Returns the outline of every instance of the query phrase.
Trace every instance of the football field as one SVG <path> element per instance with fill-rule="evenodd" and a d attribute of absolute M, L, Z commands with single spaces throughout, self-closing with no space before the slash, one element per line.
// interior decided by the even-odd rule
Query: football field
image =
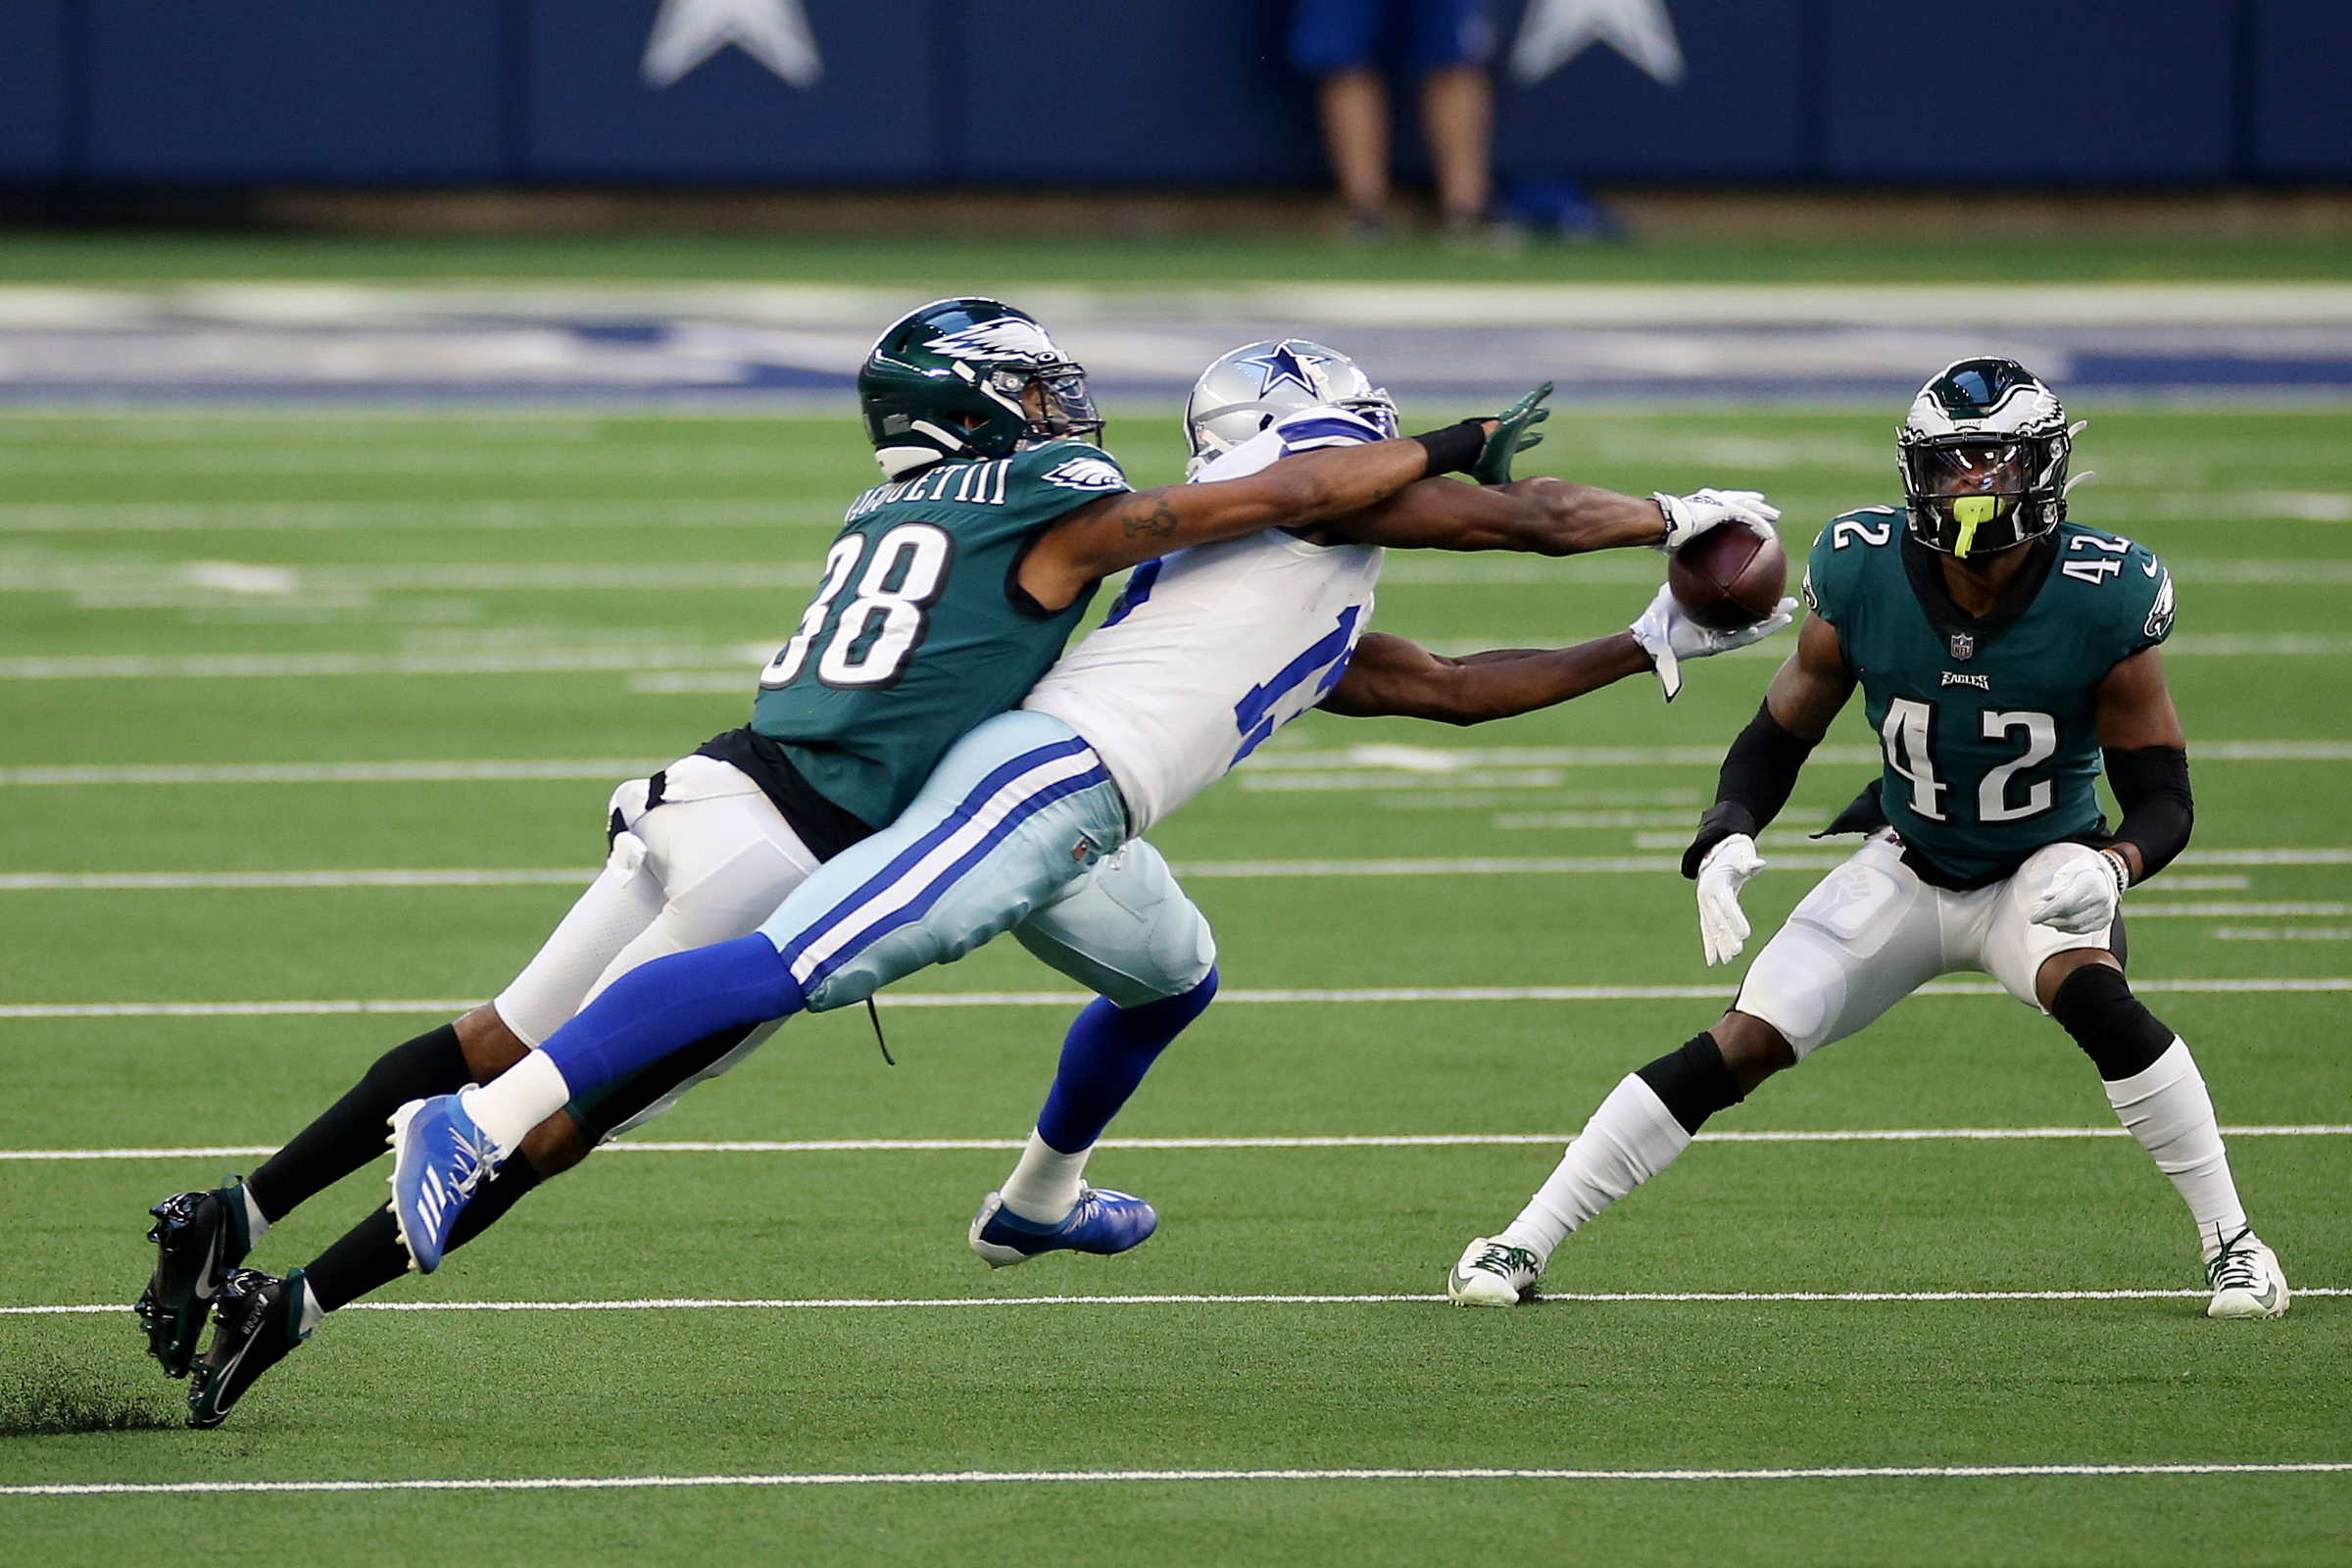
<path fill-rule="evenodd" d="M 2127 905 L 2134 983 L 2199 1054 L 2250 1212 L 2298 1293 L 2282 1322 L 2208 1323 L 2189 1222 L 2063 1033 L 1975 976 L 1957 976 L 1713 1120 L 1703 1145 L 1562 1249 L 1534 1306 L 1460 1312 L 1441 1293 L 1463 1244 L 1505 1223 L 1615 1080 L 1714 1022 L 1737 976 L 1705 968 L 1677 856 L 1787 639 L 1700 666 L 1671 709 L 1645 676 L 1549 712 L 1468 731 L 1309 714 L 1153 836 L 1219 931 L 1225 998 L 1163 1058 L 1088 1171 L 1159 1206 L 1160 1234 L 1120 1259 L 1055 1255 L 993 1276 L 966 1250 L 963 1228 L 1031 1125 L 1076 996 L 1008 942 L 884 995 L 892 1069 L 862 1013 L 797 1019 L 746 1065 L 542 1193 L 444 1267 L 333 1317 L 214 1433 L 188 1432 L 127 1311 L 148 1270 L 147 1205 L 257 1163 L 387 1049 L 499 988 L 600 863 L 607 793 L 744 720 L 755 670 L 791 630 L 845 504 L 875 477 L 856 423 L 815 417 L 463 410 L 13 412 L 0 416 L 0 1539 L 19 1562 L 118 1562 L 172 1543 L 301 1562 L 687 1561 L 2306 1563 L 2344 1559 L 2352 1530 L 2352 416 L 2331 407 L 2082 407 L 2075 515 L 2162 552 L 2180 586 L 2167 667 L 2190 735 L 2199 809 L 2193 849 Z M 1893 495 L 1893 408 L 1567 412 L 1536 467 L 1635 492 L 1740 484 L 1771 492 L 1794 554 L 1834 513 Z M 1659 559 L 1639 551 L 1575 562 L 1393 556 L 1374 623 L 1450 651 L 1577 641 L 1621 629 L 1655 589 Z M 1761 940 L 1841 851 L 1808 839 L 1877 769 L 1857 702 L 1809 767 L 1745 901 Z M 273 1229 L 252 1262 L 300 1265 L 384 1197 L 381 1161 Z M 1140 483 L 1179 476 L 1175 418 L 1116 417 L 1106 439 Z"/>

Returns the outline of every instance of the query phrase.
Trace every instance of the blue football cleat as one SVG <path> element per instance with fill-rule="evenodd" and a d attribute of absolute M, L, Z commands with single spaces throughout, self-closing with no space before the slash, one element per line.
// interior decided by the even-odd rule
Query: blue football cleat
<path fill-rule="evenodd" d="M 971 1248 L 992 1269 L 1017 1265 L 1043 1252 L 1066 1250 L 1107 1255 L 1128 1251 L 1153 1235 L 1159 1219 L 1149 1202 L 1130 1194 L 1083 1187 L 1071 1213 L 1056 1225 L 1025 1219 L 1004 1207 L 1001 1192 L 988 1195 L 967 1233 Z"/>
<path fill-rule="evenodd" d="M 496 1173 L 503 1157 L 493 1141 L 472 1122 L 457 1093 L 406 1102 L 391 1116 L 391 1145 L 395 1152 L 390 1208 L 401 1240 L 418 1272 L 430 1273 L 439 1266 L 458 1217 L 479 1186 Z"/>

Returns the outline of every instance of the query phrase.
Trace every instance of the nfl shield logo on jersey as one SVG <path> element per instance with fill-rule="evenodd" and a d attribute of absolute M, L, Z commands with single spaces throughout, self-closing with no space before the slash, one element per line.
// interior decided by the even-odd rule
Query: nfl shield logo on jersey
<path fill-rule="evenodd" d="M 1973 633 L 1961 632 L 1949 633 L 1949 648 L 1951 656 L 1955 661 L 1967 661 L 1973 658 L 1976 647 L 1976 640 Z"/>

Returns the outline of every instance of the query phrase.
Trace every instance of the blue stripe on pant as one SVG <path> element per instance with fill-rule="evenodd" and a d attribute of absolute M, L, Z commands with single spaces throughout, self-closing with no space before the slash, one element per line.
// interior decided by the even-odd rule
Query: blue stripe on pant
<path fill-rule="evenodd" d="M 879 988 L 930 964 L 952 961 L 1024 920 L 1127 839 L 1124 800 L 1097 758 L 1069 726 L 1046 714 L 1015 710 L 982 724 L 951 750 L 915 800 L 894 824 L 833 858 L 802 884 L 762 926 L 816 1012 L 856 1004 Z"/>

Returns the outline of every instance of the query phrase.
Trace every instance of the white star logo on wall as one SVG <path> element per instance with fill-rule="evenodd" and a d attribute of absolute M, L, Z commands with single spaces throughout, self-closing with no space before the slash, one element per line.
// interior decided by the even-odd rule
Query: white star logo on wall
<path fill-rule="evenodd" d="M 794 87 L 811 88 L 822 75 L 822 63 L 800 0 L 662 0 L 641 63 L 641 76 L 652 88 L 668 88 L 731 43 Z"/>
<path fill-rule="evenodd" d="M 1595 42 L 1606 43 L 1662 85 L 1679 85 L 1687 69 L 1665 0 L 1529 0 L 1513 48 L 1510 67 L 1516 79 L 1529 85 L 1542 79 Z"/>

